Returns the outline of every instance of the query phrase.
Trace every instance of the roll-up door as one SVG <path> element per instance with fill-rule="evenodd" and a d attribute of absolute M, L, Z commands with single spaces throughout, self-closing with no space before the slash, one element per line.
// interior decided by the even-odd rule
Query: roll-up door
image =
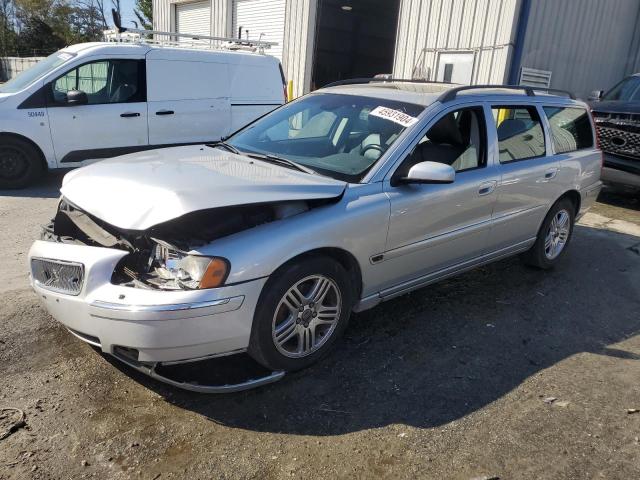
<path fill-rule="evenodd" d="M 179 33 L 183 33 L 211 36 L 211 13 L 209 1 L 195 2 L 176 4 L 176 12 L 175 16 L 176 30 Z"/>
<path fill-rule="evenodd" d="M 266 53 L 274 56 L 281 60 L 282 57 L 285 19 L 285 0 L 233 0 L 233 35 L 237 36 L 239 26 L 243 27 L 243 38 L 247 38 L 244 32 L 249 31 L 249 38 L 252 40 L 261 40 L 273 42 L 277 42 L 278 45 L 267 50 Z"/>

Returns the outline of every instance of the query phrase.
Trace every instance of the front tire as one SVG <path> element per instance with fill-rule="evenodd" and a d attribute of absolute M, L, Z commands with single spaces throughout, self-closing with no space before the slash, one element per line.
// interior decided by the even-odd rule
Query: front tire
<path fill-rule="evenodd" d="M 538 233 L 536 241 L 531 249 L 524 253 L 521 258 L 525 264 L 542 269 L 549 269 L 553 267 L 565 253 L 572 235 L 575 217 L 575 208 L 573 204 L 570 200 L 565 198 L 560 200 L 554 204 L 548 213 Z"/>
<path fill-rule="evenodd" d="M 250 342 L 248 352 L 256 361 L 273 370 L 295 371 L 306 367 L 316 362 L 328 352 L 346 328 L 353 303 L 353 296 L 347 272 L 339 263 L 329 257 L 307 257 L 281 268 L 265 284 L 255 311 Z"/>
<path fill-rule="evenodd" d="M 44 171 L 40 153 L 35 147 L 26 141 L 16 138 L 4 138 L 0 140 L 0 189 L 17 189 L 26 187 L 34 183 L 42 175 Z"/>

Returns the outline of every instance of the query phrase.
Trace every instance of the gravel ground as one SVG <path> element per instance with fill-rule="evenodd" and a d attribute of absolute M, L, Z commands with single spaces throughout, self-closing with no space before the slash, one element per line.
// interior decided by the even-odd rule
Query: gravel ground
<path fill-rule="evenodd" d="M 19 193 L 0 192 L 0 244 L 4 253 L 2 290 L 6 299 L 0 310 L 0 407 L 18 407 L 26 412 L 26 426 L 0 442 L 0 478 L 144 478 L 369 478 L 632 479 L 640 476 L 640 413 L 627 413 L 640 407 L 640 201 L 608 192 L 576 229 L 570 250 L 556 270 L 544 273 L 523 267 L 517 259 L 509 259 L 426 288 L 353 317 L 345 338 L 331 356 L 320 364 L 262 389 L 225 396 L 208 396 L 175 390 L 114 363 L 72 336 L 45 313 L 27 286 L 25 259 L 31 241 L 55 210 L 59 174 L 38 187 Z M 0 416 L 0 431 L 11 420 Z"/>

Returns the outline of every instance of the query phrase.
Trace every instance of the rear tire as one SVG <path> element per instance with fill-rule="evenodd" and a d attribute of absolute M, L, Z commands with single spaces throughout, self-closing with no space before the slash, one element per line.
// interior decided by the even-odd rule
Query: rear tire
<path fill-rule="evenodd" d="M 43 164 L 40 152 L 34 146 L 28 142 L 18 138 L 6 137 L 0 140 L 0 189 L 18 189 L 26 187 L 32 184 L 41 177 L 44 172 Z"/>
<path fill-rule="evenodd" d="M 546 216 L 538 233 L 536 241 L 531 249 L 521 255 L 522 261 L 527 265 L 542 269 L 549 269 L 553 267 L 565 253 L 572 236 L 575 217 L 575 208 L 572 202 L 568 199 L 564 198 L 555 203 Z"/>
<path fill-rule="evenodd" d="M 347 272 L 339 263 L 328 257 L 307 257 L 279 269 L 266 283 L 261 294 L 255 311 L 248 353 L 259 363 L 273 370 L 295 371 L 306 367 L 316 362 L 326 354 L 346 329 L 353 304 L 353 295 Z"/>

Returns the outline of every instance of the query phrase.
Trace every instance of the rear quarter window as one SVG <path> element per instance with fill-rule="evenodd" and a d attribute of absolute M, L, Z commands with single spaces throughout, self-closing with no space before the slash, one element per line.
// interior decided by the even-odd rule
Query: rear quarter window
<path fill-rule="evenodd" d="M 493 106 L 492 111 L 497 130 L 499 158 L 501 164 L 544 156 L 546 152 L 544 134 L 539 116 L 535 107 L 531 106 Z"/>
<path fill-rule="evenodd" d="M 586 110 L 582 108 L 570 107 L 552 107 L 548 106 L 543 108 L 548 119 L 556 153 L 566 153 L 575 151 L 581 149 L 593 147 L 594 143 L 590 119 Z"/>

